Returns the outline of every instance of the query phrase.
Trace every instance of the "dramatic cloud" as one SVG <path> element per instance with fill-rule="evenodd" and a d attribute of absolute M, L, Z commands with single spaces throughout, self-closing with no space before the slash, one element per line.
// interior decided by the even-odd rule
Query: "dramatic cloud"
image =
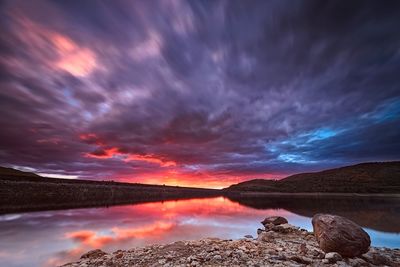
<path fill-rule="evenodd" d="M 184 1 L 2 1 L 0 5 L 0 126 L 0 165 L 30 168 L 38 172 L 92 179 L 108 179 L 171 184 L 219 187 L 250 178 L 278 178 L 291 173 L 315 170 L 366 161 L 398 160 L 400 156 L 400 89 L 398 78 L 400 63 L 400 3 L 396 1 Z"/>

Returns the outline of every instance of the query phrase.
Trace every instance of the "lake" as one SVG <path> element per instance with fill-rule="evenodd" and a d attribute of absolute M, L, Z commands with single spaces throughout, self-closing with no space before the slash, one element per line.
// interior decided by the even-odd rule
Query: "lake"
<path fill-rule="evenodd" d="M 287 218 L 290 223 L 312 231 L 311 218 L 317 212 L 327 212 L 345 216 L 361 225 L 370 234 L 373 246 L 400 247 L 400 203 L 398 198 L 300 198 L 286 197 L 229 199 L 224 197 L 178 200 L 106 207 L 17 213 L 0 215 L 0 265 L 9 267 L 20 266 L 55 266 L 76 260 L 86 251 L 97 248 L 110 252 L 117 250 L 157 243 L 168 243 L 180 240 L 190 240 L 211 237 L 230 239 L 241 238 L 248 234 L 256 236 L 257 228 L 261 227 L 260 221 L 267 216 L 279 215 Z"/>

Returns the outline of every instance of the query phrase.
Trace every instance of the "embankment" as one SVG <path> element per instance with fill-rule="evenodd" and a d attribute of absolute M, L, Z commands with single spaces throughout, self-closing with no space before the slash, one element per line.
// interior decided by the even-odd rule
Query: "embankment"
<path fill-rule="evenodd" d="M 222 193 L 218 190 L 184 187 L 166 186 L 124 183 L 100 181 L 58 179 L 39 177 L 22 176 L 16 177 L 10 176 L 0 178 L 0 214 L 25 211 L 60 209 L 102 206 L 106 206 L 119 204 L 138 203 L 153 201 L 190 198 L 197 197 L 210 197 L 217 196 Z"/>

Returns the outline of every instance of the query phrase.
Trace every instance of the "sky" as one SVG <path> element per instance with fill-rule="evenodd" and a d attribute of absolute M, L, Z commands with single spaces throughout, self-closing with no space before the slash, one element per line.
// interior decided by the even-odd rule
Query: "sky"
<path fill-rule="evenodd" d="M 255 178 L 278 179 L 294 173 L 314 171 L 363 162 L 400 160 L 400 1 L 292 1 L 288 0 L 266 1 L 85 1 L 2 1 L 0 5 L 0 164 L 56 177 L 109 180 L 220 188 L 238 182 Z"/>

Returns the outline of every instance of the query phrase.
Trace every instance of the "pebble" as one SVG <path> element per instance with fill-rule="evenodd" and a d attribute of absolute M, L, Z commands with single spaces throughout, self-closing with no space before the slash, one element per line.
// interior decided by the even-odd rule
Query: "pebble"
<path fill-rule="evenodd" d="M 325 260 L 326 258 L 329 262 L 330 263 L 336 263 L 338 261 L 342 260 L 342 257 L 339 253 L 335 252 L 330 252 L 325 254 Z"/>

